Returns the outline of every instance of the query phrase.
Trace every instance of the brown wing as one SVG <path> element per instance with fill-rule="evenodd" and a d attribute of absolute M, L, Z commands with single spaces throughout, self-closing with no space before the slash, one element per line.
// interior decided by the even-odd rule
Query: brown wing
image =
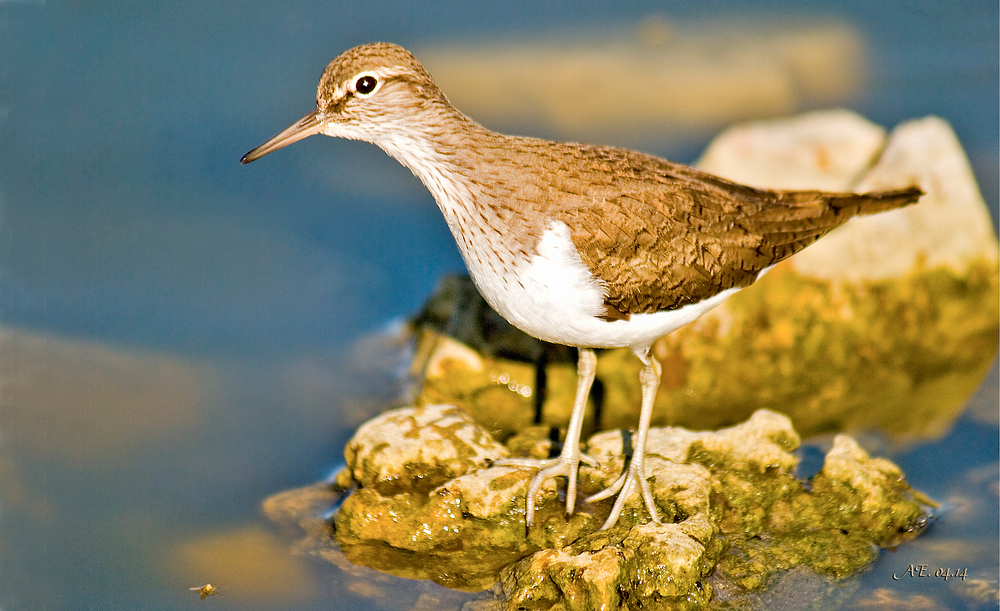
<path fill-rule="evenodd" d="M 816 191 L 766 191 L 743 186 L 679 164 L 632 152 L 598 147 L 578 147 L 576 155 L 592 155 L 593 173 L 586 182 L 575 185 L 577 202 L 589 201 L 564 209 L 563 217 L 584 262 L 607 286 L 607 317 L 611 319 L 678 308 L 707 298 L 729 288 L 747 286 L 755 280 L 761 270 L 797 252 L 855 215 L 879 212 L 912 203 L 923 193 L 917 188 L 865 194 L 827 193 Z"/>

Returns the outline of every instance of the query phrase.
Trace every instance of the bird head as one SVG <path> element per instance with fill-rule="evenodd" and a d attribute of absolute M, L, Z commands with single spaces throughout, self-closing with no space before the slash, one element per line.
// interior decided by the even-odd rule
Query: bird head
<path fill-rule="evenodd" d="M 366 141 L 383 146 L 389 141 L 416 134 L 434 124 L 434 115 L 453 110 L 428 73 L 411 53 L 399 46 L 388 43 L 374 43 L 355 47 L 341 54 L 326 67 L 318 85 L 316 109 L 266 142 L 247 153 L 240 161 L 245 164 L 311 135 L 318 134 Z"/>

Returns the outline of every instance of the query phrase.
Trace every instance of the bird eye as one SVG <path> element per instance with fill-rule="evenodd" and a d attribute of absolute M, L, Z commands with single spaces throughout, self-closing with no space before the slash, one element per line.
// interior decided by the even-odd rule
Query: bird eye
<path fill-rule="evenodd" d="M 355 84 L 355 89 L 357 93 L 364 95 L 372 93 L 376 88 L 378 81 L 374 76 L 367 75 L 359 77 Z"/>

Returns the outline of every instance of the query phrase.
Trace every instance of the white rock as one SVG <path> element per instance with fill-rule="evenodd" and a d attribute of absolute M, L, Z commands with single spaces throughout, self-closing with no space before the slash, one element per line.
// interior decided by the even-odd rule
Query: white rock
<path fill-rule="evenodd" d="M 871 166 L 885 140 L 886 130 L 849 110 L 836 109 L 811 112 L 786 119 L 748 122 L 729 128 L 714 139 L 697 164 L 700 168 L 737 182 L 763 188 L 847 191 Z"/>
<path fill-rule="evenodd" d="M 375 485 L 392 486 L 403 475 L 421 479 L 425 473 L 433 473 L 437 479 L 448 480 L 485 466 L 490 460 L 505 457 L 509 454 L 506 448 L 497 442 L 464 411 L 453 405 L 427 405 L 394 409 L 370 420 L 360 427 L 345 449 L 345 458 L 355 480 L 363 486 Z"/>
<path fill-rule="evenodd" d="M 945 266 L 962 275 L 975 260 L 995 263 L 998 259 L 998 247 L 988 210 L 976 183 L 969 161 L 949 124 L 936 116 L 903 123 L 893 130 L 883 153 L 875 166 L 852 190 L 860 192 L 918 184 L 927 193 L 917 205 L 872 216 L 856 218 L 792 258 L 792 265 L 802 274 L 819 278 L 873 281 L 897 277 L 913 271 L 919 266 L 930 268 Z"/>
<path fill-rule="evenodd" d="M 829 280 L 874 281 L 903 276 L 919 269 L 945 266 L 962 275 L 974 261 L 997 262 L 998 246 L 988 211 L 962 147 L 947 122 L 934 116 L 900 124 L 885 141 L 883 129 L 845 109 L 813 112 L 787 119 L 757 122 L 730 128 L 713 142 L 698 165 L 705 170 L 758 187 L 784 189 L 817 189 L 861 192 L 918 185 L 927 192 L 917 205 L 880 214 L 855 218 L 790 259 L 790 264 L 802 275 Z"/>

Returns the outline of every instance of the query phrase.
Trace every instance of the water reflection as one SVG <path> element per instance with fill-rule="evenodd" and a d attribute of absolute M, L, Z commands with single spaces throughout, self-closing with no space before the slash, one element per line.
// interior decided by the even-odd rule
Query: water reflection
<path fill-rule="evenodd" d="M 288 604 L 326 600 L 331 584 L 305 557 L 291 553 L 289 537 L 276 532 L 260 517 L 259 502 L 292 472 L 314 480 L 335 461 L 347 433 L 399 392 L 398 362 L 407 354 L 393 328 L 358 342 L 339 357 L 301 354 L 292 359 L 277 359 L 267 364 L 182 356 L 67 339 L 9 327 L 0 332 L 4 391 L 0 413 L 0 490 L 4 528 L 0 533 L 0 585 L 4 604 L 20 608 L 75 608 L 74 601 L 87 599 L 152 608 L 147 601 L 162 601 L 162 608 L 177 608 L 193 584 L 212 583 L 222 596 L 246 608 L 287 608 Z M 111 579 L 119 588 L 106 590 Z"/>
<path fill-rule="evenodd" d="M 208 365 L 145 351 L 114 349 L 97 342 L 75 341 L 18 329 L 0 329 L 0 343 L 9 357 L 0 361 L 0 377 L 4 382 L 4 433 L 8 444 L 21 451 L 44 456 L 49 460 L 79 467 L 100 467 L 100 463 L 119 461 L 205 424 L 205 406 L 219 401 L 218 374 Z"/>

